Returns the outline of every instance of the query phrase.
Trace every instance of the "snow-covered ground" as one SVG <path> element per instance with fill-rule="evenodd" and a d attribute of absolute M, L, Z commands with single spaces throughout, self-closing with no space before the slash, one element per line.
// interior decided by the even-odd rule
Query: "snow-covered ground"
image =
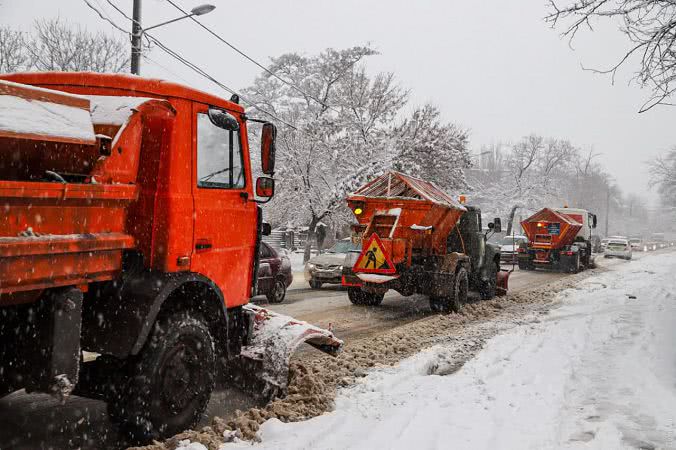
<path fill-rule="evenodd" d="M 273 418 L 261 426 L 259 449 L 295 448 L 312 449 L 439 448 L 533 449 L 552 448 L 676 448 L 676 254 L 650 255 L 623 265 L 614 271 L 586 279 L 575 288 L 560 293 L 561 306 L 544 316 L 535 316 L 490 339 L 476 357 L 456 371 L 451 361 L 451 344 L 425 350 L 394 367 L 374 370 L 357 386 L 340 391 L 334 411 L 304 422 L 285 424 Z"/>

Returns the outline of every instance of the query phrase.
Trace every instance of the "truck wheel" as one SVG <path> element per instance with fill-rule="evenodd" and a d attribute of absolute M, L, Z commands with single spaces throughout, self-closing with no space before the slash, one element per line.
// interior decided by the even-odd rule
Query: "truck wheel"
<path fill-rule="evenodd" d="M 496 296 L 497 288 L 497 276 L 499 269 L 498 264 L 493 264 L 493 263 L 489 265 L 488 272 L 488 279 L 480 283 L 479 290 L 482 300 L 490 300 Z"/>
<path fill-rule="evenodd" d="M 313 279 L 312 278 L 309 282 L 310 287 L 313 289 L 319 289 L 321 288 L 323 283 L 320 281 Z"/>
<path fill-rule="evenodd" d="M 284 301 L 287 289 L 286 282 L 282 279 L 277 279 L 274 286 L 273 290 L 267 293 L 266 296 L 270 303 L 281 303 Z"/>
<path fill-rule="evenodd" d="M 450 296 L 439 297 L 435 296 L 429 296 L 430 307 L 433 311 L 442 313 L 459 312 L 463 304 L 467 302 L 467 299 L 469 287 L 469 282 L 466 269 L 460 268 L 456 273 L 453 283 L 453 294 Z"/>
<path fill-rule="evenodd" d="M 128 361 L 125 374 L 116 391 L 115 397 L 108 401 L 108 412 L 112 421 L 120 425 L 121 431 L 136 442 L 147 442 L 153 439 L 167 438 L 193 426 L 198 422 L 207 405 L 215 384 L 216 356 L 213 339 L 205 322 L 185 311 L 170 314 L 157 320 L 149 338 L 141 352 Z"/>
<path fill-rule="evenodd" d="M 381 304 L 385 294 L 375 294 L 362 291 L 360 288 L 352 288 L 348 288 L 348 297 L 351 302 L 356 305 L 367 306 L 377 306 Z"/>

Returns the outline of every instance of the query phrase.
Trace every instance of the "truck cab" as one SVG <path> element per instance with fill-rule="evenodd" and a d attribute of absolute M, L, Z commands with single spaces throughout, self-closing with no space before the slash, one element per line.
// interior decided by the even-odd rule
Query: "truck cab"
<path fill-rule="evenodd" d="M 251 336 L 253 317 L 243 309 L 256 289 L 258 257 L 263 227 L 262 212 L 255 197 L 268 199 L 274 194 L 274 125 L 264 122 L 261 140 L 262 177 L 253 180 L 247 133 L 249 120 L 235 98 L 230 101 L 179 84 L 119 74 L 67 73 L 31 73 L 0 76 L 3 98 L 10 97 L 8 118 L 16 119 L 14 128 L 0 130 L 0 198 L 6 207 L 0 221 L 0 357 L 0 396 L 21 389 L 65 395 L 73 393 L 107 400 L 110 418 L 140 440 L 170 436 L 194 424 L 205 410 L 220 363 L 236 359 Z M 101 355 L 93 361 L 81 360 L 82 349 Z"/>
<path fill-rule="evenodd" d="M 457 226 L 458 233 L 450 233 L 448 240 L 449 251 L 460 252 L 469 255 L 470 264 L 469 279 L 471 288 L 478 291 L 486 298 L 490 298 L 495 295 L 495 290 L 497 286 L 492 283 L 500 269 L 500 246 L 487 241 L 489 233 L 501 232 L 501 222 L 498 217 L 490 224 L 488 233 L 483 231 L 481 210 L 476 206 L 465 205 L 467 211 L 461 216 Z"/>

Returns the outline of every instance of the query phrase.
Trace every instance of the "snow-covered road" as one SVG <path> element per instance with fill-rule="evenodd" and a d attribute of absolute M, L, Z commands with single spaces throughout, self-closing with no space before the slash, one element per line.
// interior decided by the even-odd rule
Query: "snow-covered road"
<path fill-rule="evenodd" d="M 617 267 L 613 271 L 590 278 L 560 294 L 560 306 L 546 315 L 534 316 L 520 324 L 505 324 L 505 331 L 490 339 L 478 355 L 458 370 L 453 368 L 453 343 L 425 350 L 394 367 L 374 370 L 359 385 L 339 392 L 335 411 L 304 422 L 284 424 L 275 419 L 265 422 L 259 434 L 263 441 L 253 448 L 369 449 L 384 448 L 416 449 L 449 448 L 471 449 L 576 448 L 676 448 L 676 254 L 650 255 Z"/>

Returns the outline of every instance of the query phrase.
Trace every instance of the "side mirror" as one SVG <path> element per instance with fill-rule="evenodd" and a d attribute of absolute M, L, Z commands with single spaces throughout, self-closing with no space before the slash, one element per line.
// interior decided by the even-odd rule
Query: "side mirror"
<path fill-rule="evenodd" d="M 592 228 L 596 228 L 597 226 L 597 217 L 594 213 L 594 215 L 592 215 Z"/>
<path fill-rule="evenodd" d="M 261 138 L 261 157 L 262 173 L 269 175 L 273 175 L 274 173 L 276 147 L 275 143 L 277 130 L 275 125 L 270 122 L 263 124 Z"/>
<path fill-rule="evenodd" d="M 263 236 L 267 236 L 271 235 L 272 228 L 270 224 L 263 222 L 262 225 L 261 232 Z"/>
<path fill-rule="evenodd" d="M 267 177 L 259 177 L 256 181 L 256 196 L 269 199 L 273 197 L 274 193 L 275 183 L 273 178 Z"/>
<path fill-rule="evenodd" d="M 493 221 L 493 230 L 495 233 L 499 233 L 502 231 L 501 224 L 501 220 L 499 217 L 495 217 Z"/>
<path fill-rule="evenodd" d="M 235 117 L 231 114 L 223 110 L 214 108 L 210 108 L 208 111 L 208 116 L 212 123 L 217 126 L 226 130 L 233 131 L 239 130 L 239 123 Z"/>

